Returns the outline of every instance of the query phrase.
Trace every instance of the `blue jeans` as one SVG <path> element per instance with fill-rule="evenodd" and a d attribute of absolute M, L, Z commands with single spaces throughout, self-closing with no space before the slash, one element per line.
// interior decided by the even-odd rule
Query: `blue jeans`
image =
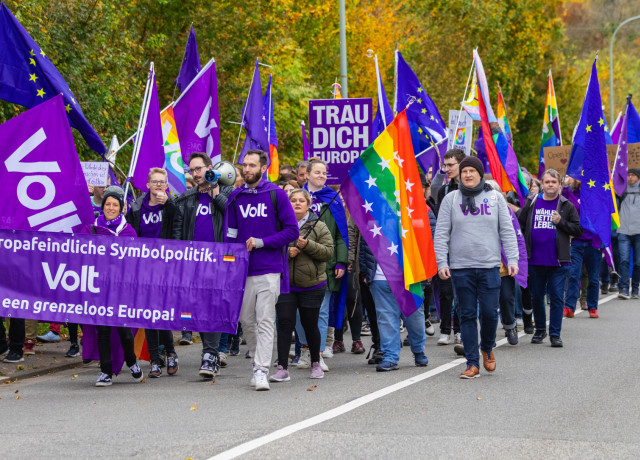
<path fill-rule="evenodd" d="M 480 322 L 480 349 L 489 353 L 494 347 L 497 327 L 501 282 L 499 267 L 486 269 L 482 268 L 450 269 L 456 299 L 458 303 L 458 313 L 460 320 L 460 327 L 467 365 L 479 366 L 478 337 L 478 318 Z"/>
<path fill-rule="evenodd" d="M 404 323 L 407 330 L 411 351 L 415 354 L 424 352 L 424 348 L 426 339 L 425 326 L 424 305 L 408 317 L 403 316 L 388 282 L 384 280 L 374 280 L 369 287 L 374 300 L 380 337 L 380 345 L 384 360 L 398 364 L 401 346 L 400 320 L 404 318 Z"/>
<path fill-rule="evenodd" d="M 326 339 L 327 338 L 330 303 L 332 292 L 327 289 L 324 296 L 320 309 L 318 322 L 318 326 L 320 333 L 320 350 L 322 353 L 325 349 Z M 300 342 L 305 345 L 308 345 L 305 333 L 301 323 L 299 313 L 296 314 L 296 326 L 295 328 L 296 334 L 299 338 Z"/>
<path fill-rule="evenodd" d="M 556 336 L 560 336 L 563 316 L 563 304 L 564 290 L 568 274 L 570 269 L 569 266 L 562 266 L 558 267 L 529 265 L 529 290 L 531 294 L 531 300 L 536 330 L 546 331 L 546 326 L 545 295 L 548 291 L 550 301 L 549 318 L 549 335 Z"/>
<path fill-rule="evenodd" d="M 633 292 L 638 291 L 640 283 L 640 234 L 632 235 L 626 235 L 618 233 L 618 243 L 620 255 L 619 273 L 620 275 L 619 287 L 620 291 L 629 292 L 630 269 L 631 251 L 633 247 L 633 277 L 631 282 Z"/>
<path fill-rule="evenodd" d="M 587 291 L 587 305 L 589 310 L 593 309 L 597 309 L 599 296 L 599 282 L 600 268 L 602 260 L 602 250 L 595 249 L 590 241 L 583 241 L 573 240 L 571 244 L 571 262 L 569 278 L 565 300 L 565 307 L 575 311 L 577 301 L 580 295 L 580 282 L 582 275 L 582 267 L 585 266 L 589 280 Z"/>

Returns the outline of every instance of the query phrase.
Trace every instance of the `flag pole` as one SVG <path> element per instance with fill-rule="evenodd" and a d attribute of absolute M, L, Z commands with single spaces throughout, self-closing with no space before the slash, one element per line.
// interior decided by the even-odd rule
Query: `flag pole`
<path fill-rule="evenodd" d="M 241 126 L 240 126 L 235 149 L 233 161 L 232 163 L 235 164 L 237 154 L 237 150 L 238 148 L 241 135 L 242 129 L 244 126 L 244 118 L 248 104 L 251 93 L 251 89 L 253 85 L 255 74 L 255 69 L 253 73 L 252 72 L 252 77 L 250 86 L 247 98 L 244 105 L 242 114 L 241 119 Z M 259 61 L 257 61 L 257 62 L 259 66 Z"/>
<path fill-rule="evenodd" d="M 146 84 L 141 113 L 140 114 L 138 128 L 136 132 L 140 134 L 136 137 L 129 170 L 126 178 L 125 191 L 125 198 L 127 195 L 131 178 L 136 166 L 141 143 L 143 135 L 143 129 L 146 123 L 151 90 L 151 81 L 155 78 L 154 63 L 151 62 L 149 71 L 149 75 Z"/>
<path fill-rule="evenodd" d="M 385 128 L 387 127 L 386 119 L 384 111 L 384 108 L 382 104 L 381 91 L 381 79 L 378 62 L 377 58 L 377 54 L 375 54 L 374 59 L 376 71 L 377 86 L 378 96 L 378 105 Z"/>

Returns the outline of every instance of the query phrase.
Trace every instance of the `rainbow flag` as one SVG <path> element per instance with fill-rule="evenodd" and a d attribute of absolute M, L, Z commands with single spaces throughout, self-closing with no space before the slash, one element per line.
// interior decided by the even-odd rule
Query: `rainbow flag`
<path fill-rule="evenodd" d="M 559 117 L 557 104 L 552 77 L 550 69 L 548 77 L 548 84 L 545 108 L 543 119 L 542 138 L 542 142 L 539 159 L 539 168 L 538 177 L 541 178 L 544 173 L 545 169 L 544 155 L 543 151 L 545 147 L 553 147 L 562 145 Z"/>
<path fill-rule="evenodd" d="M 422 191 L 418 168 L 413 149 L 410 130 L 405 108 L 374 141 L 353 165 L 341 187 L 341 192 L 351 215 L 369 246 L 385 275 L 402 313 L 407 316 L 416 311 L 424 301 L 420 282 L 434 275 L 437 269 L 426 203 Z"/>
<path fill-rule="evenodd" d="M 528 190 L 524 177 L 515 154 L 496 118 L 491 107 L 487 82 L 482 63 L 476 49 L 473 53 L 479 90 L 477 96 L 485 146 L 492 177 L 500 186 L 503 192 L 513 191 L 517 193 L 521 206 L 525 203 Z"/>
<path fill-rule="evenodd" d="M 467 98 L 463 103 L 463 107 L 469 116 L 475 121 L 481 121 L 479 110 L 479 88 L 477 82 L 476 74 L 474 71 L 471 89 Z"/>
<path fill-rule="evenodd" d="M 183 194 L 186 190 L 186 185 L 183 162 L 176 124 L 172 105 L 160 113 L 163 138 L 164 142 L 165 162 L 165 167 L 168 176 L 169 188 L 174 195 Z"/>
<path fill-rule="evenodd" d="M 337 77 L 336 80 L 334 84 L 332 85 L 332 89 L 331 93 L 333 94 L 335 100 L 336 99 L 340 99 L 342 98 L 341 93 L 341 86 L 337 81 Z"/>
<path fill-rule="evenodd" d="M 279 177 L 278 141 L 277 136 L 274 118 L 272 91 L 272 76 L 270 75 L 268 85 L 264 97 L 264 112 L 267 119 L 265 122 L 267 128 L 269 145 L 269 158 L 267 171 L 268 179 L 272 182 L 276 182 Z"/>
<path fill-rule="evenodd" d="M 500 126 L 503 130 L 506 136 L 508 142 L 512 145 L 512 135 L 509 123 L 508 122 L 506 112 L 506 108 L 500 87 L 498 85 L 498 99 L 497 114 L 498 122 Z"/>

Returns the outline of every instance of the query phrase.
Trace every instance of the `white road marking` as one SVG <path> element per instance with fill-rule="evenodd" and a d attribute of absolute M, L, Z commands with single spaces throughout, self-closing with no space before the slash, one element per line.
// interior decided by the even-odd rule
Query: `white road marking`
<path fill-rule="evenodd" d="M 327 421 L 354 410 L 364 405 L 414 384 L 435 376 L 466 362 L 465 358 L 459 358 L 431 370 L 368 394 L 342 405 L 297 423 L 287 426 L 268 434 L 242 444 L 209 458 L 208 460 L 232 459 L 272 442 L 290 435 L 302 430 Z M 617 293 L 599 300 L 600 305 L 617 298 Z M 496 342 L 496 348 L 507 343 L 505 338 Z M 580 314 L 584 310 L 577 310 L 576 315 Z M 527 334 L 520 332 L 519 338 Z"/>

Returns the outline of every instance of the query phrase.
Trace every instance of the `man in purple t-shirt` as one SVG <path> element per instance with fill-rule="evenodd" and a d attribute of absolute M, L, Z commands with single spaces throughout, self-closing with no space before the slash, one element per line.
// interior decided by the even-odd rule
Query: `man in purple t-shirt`
<path fill-rule="evenodd" d="M 517 214 L 521 228 L 524 229 L 529 263 L 529 281 L 535 324 L 535 330 L 531 343 L 540 344 L 547 335 L 544 296 L 548 292 L 550 298 L 549 325 L 549 334 L 552 347 L 562 347 L 563 343 L 560 336 L 563 314 L 563 297 L 565 283 L 569 272 L 570 258 L 570 237 L 576 237 L 582 234 L 577 211 L 573 204 L 560 194 L 561 180 L 559 173 L 549 168 L 542 177 L 542 193 L 529 198 L 524 206 Z"/>
<path fill-rule="evenodd" d="M 197 186 L 188 190 L 176 199 L 176 209 L 173 226 L 173 239 L 207 242 L 223 242 L 223 232 L 224 214 L 228 198 L 234 188 L 227 186 L 221 186 L 217 183 L 208 183 L 204 177 L 207 170 L 213 167 L 210 157 L 205 153 L 193 153 L 189 160 L 189 171 Z M 221 335 L 219 332 L 213 333 L 200 332 L 203 347 L 202 362 L 199 375 L 204 378 L 212 378 L 218 373 L 220 366 L 220 361 L 218 349 Z M 182 342 L 191 343 L 190 332 L 184 330 Z"/>

